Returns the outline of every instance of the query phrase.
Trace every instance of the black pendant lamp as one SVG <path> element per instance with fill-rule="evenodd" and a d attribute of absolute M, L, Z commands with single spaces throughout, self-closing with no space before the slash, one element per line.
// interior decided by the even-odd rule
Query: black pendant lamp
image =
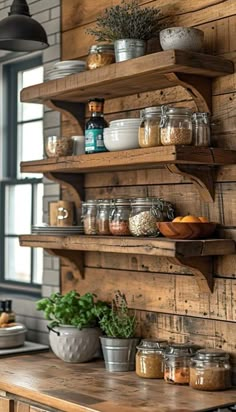
<path fill-rule="evenodd" d="M 24 52 L 28 52 L 45 49 L 49 46 L 46 33 L 44 29 L 41 24 L 32 18 L 29 13 L 29 8 L 27 4 L 26 0 L 14 0 L 11 6 L 10 11 L 8 17 L 4 18 L 0 23 L 0 49 L 12 51 Z"/>

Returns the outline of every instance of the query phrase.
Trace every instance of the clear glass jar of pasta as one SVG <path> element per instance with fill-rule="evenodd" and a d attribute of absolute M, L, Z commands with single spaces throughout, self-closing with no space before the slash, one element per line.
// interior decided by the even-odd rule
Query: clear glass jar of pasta
<path fill-rule="evenodd" d="M 160 128 L 161 110 L 161 106 L 157 106 L 155 107 L 150 107 L 146 108 L 141 111 L 141 123 L 139 127 L 139 146 L 144 148 L 147 147 L 161 146 L 161 133 Z"/>
<path fill-rule="evenodd" d="M 94 235 L 97 233 L 96 226 L 97 205 L 97 200 L 88 200 L 84 202 L 82 202 L 82 220 L 84 229 L 84 233 L 87 235 Z"/>
<path fill-rule="evenodd" d="M 190 109 L 182 107 L 174 107 L 162 106 L 162 113 L 160 126 L 161 128 L 161 141 L 162 145 L 190 145 L 192 142 L 192 112 Z"/>
<path fill-rule="evenodd" d="M 97 200 L 97 206 L 96 225 L 96 233 L 99 235 L 110 235 L 109 222 L 110 208 L 111 202 L 109 199 L 99 200 L 101 199 Z"/>
<path fill-rule="evenodd" d="M 160 379 L 164 377 L 164 354 L 168 344 L 167 341 L 163 340 L 147 339 L 143 339 L 137 348 L 136 359 L 136 374 L 140 377 L 145 378 L 156 379 Z"/>
<path fill-rule="evenodd" d="M 109 223 L 109 229 L 111 234 L 115 236 L 126 236 L 130 235 L 129 225 L 130 205 L 130 199 L 119 198 L 117 199 L 113 199 L 112 202 L 110 210 Z"/>

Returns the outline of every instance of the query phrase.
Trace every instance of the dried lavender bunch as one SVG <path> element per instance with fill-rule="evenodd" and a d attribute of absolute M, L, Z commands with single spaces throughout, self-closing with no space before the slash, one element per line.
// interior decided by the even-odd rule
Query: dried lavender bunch
<path fill-rule="evenodd" d="M 86 29 L 87 33 L 95 36 L 97 41 L 107 41 L 112 42 L 116 40 L 130 38 L 134 39 L 147 40 L 154 37 L 157 37 L 160 31 L 163 27 L 163 25 L 160 21 L 160 9 L 149 7 L 141 8 L 137 1 L 138 0 L 133 0 L 129 3 L 126 3 L 126 0 L 122 0 L 121 5 L 114 6 L 110 8 L 106 8 L 103 15 L 97 17 L 95 29 Z"/>

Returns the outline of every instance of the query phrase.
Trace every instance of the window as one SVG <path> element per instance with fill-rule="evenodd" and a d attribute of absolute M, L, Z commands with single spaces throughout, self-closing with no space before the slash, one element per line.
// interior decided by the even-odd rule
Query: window
<path fill-rule="evenodd" d="M 41 58 L 37 57 L 29 60 L 3 65 L 4 105 L 3 152 L 3 177 L 0 183 L 0 216 L 1 220 L 0 231 L 0 277 L 1 287 L 27 292 L 39 291 L 42 282 L 43 260 L 43 250 L 19 247 L 19 234 L 31 233 L 31 225 L 42 223 L 43 203 L 43 190 L 42 175 L 25 174 L 20 172 L 20 162 L 30 160 L 38 159 L 43 157 L 43 105 L 20 103 L 20 92 L 23 88 L 43 81 L 43 69 Z"/>

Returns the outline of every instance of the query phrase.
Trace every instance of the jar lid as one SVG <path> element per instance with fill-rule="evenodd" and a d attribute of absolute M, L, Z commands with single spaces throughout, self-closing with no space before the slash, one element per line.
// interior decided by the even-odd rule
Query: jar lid
<path fill-rule="evenodd" d="M 124 205 L 130 206 L 131 200 L 132 199 L 124 198 L 119 198 L 115 199 L 112 199 L 111 203 L 113 203 L 115 205 L 122 205 L 126 206 Z"/>
<path fill-rule="evenodd" d="M 226 352 L 220 349 L 213 349 L 209 348 L 207 349 L 202 349 L 197 351 L 195 355 L 194 359 L 202 360 L 206 360 L 219 358 L 223 357 L 228 359 L 229 358 L 229 354 Z"/>
<path fill-rule="evenodd" d="M 90 53 L 100 52 L 105 51 L 109 51 L 114 52 L 114 45 L 112 44 L 106 43 L 108 44 L 100 44 L 92 45 L 89 50 Z"/>
<path fill-rule="evenodd" d="M 142 117 L 148 114 L 157 114 L 161 115 L 161 106 L 155 106 L 151 107 L 148 107 L 142 110 L 141 111 L 141 117 Z"/>
<path fill-rule="evenodd" d="M 208 123 L 210 118 L 210 113 L 206 112 L 194 112 L 192 115 L 192 120 L 194 121 L 198 120 L 202 120 L 206 123 Z"/>
<path fill-rule="evenodd" d="M 174 115 L 192 115 L 192 113 L 193 113 L 191 109 L 184 107 L 167 107 L 166 114 L 169 115 L 173 114 Z"/>
<path fill-rule="evenodd" d="M 194 345 L 189 343 L 175 343 L 170 345 L 169 346 L 169 350 L 166 355 L 167 355 L 167 357 L 179 357 L 185 356 L 189 357 L 193 356 L 198 348 Z"/>
<path fill-rule="evenodd" d="M 86 205 L 84 206 L 89 205 L 97 205 L 97 200 L 85 200 L 87 201 L 83 201 L 82 204 L 82 205 Z"/>
<path fill-rule="evenodd" d="M 147 339 L 143 339 L 137 347 L 137 349 L 154 350 L 162 350 L 162 351 L 166 349 L 168 345 L 168 342 L 165 340 Z"/>
<path fill-rule="evenodd" d="M 134 205 L 149 205 L 149 204 L 151 205 L 157 203 L 157 198 L 153 197 L 148 197 L 144 198 L 139 198 L 131 199 L 131 203 L 132 207 Z"/>

